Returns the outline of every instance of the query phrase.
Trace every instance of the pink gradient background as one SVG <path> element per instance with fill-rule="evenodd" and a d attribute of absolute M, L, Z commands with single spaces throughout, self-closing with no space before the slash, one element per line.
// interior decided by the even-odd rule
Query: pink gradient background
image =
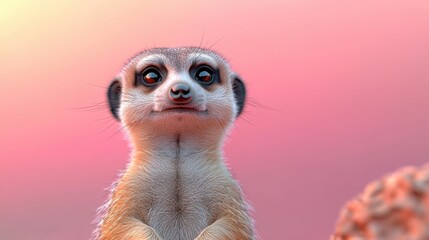
<path fill-rule="evenodd" d="M 209 46 L 223 54 L 246 81 L 250 98 L 260 104 L 248 104 L 243 118 L 239 119 L 226 145 L 225 155 L 235 177 L 240 181 L 249 200 L 254 207 L 257 229 L 262 239 L 326 239 L 332 231 L 339 211 L 343 204 L 363 189 L 368 182 L 404 165 L 421 165 L 429 160 L 429 0 L 397 0 L 361 1 L 339 0 L 239 1 L 142 1 L 95 1 L 1 1 L 0 9 L 0 238 L 18 240 L 88 239 L 94 227 L 95 210 L 106 200 L 107 192 L 103 190 L 111 184 L 127 162 L 129 149 L 123 133 L 115 134 L 119 127 L 111 121 L 109 112 L 105 108 L 95 111 L 74 108 L 105 102 L 105 88 L 127 59 L 138 51 L 153 46 L 179 46 L 198 45 Z"/>

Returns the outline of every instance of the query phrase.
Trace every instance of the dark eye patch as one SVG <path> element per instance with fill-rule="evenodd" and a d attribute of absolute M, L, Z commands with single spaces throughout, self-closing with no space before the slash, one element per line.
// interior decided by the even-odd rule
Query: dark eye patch
<path fill-rule="evenodd" d="M 198 70 L 195 76 L 196 80 L 205 84 L 211 84 L 213 79 L 213 71 L 212 71 L 209 69 L 202 69 Z"/>
<path fill-rule="evenodd" d="M 152 66 L 146 68 L 141 72 L 136 72 L 135 77 L 135 86 L 139 86 L 152 87 L 159 84 L 162 81 L 163 77 L 162 71 L 156 67 Z"/>
<path fill-rule="evenodd" d="M 219 72 L 216 68 L 216 70 L 209 66 L 205 64 L 203 64 L 198 66 L 190 68 L 190 74 L 193 79 L 194 79 L 203 86 L 207 87 L 215 83 L 220 83 Z"/>

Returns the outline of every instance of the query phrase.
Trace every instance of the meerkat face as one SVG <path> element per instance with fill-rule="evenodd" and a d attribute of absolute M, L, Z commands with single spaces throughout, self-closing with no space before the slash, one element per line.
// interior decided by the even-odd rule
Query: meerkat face
<path fill-rule="evenodd" d="M 111 83 L 108 90 L 108 100 L 112 114 L 128 128 L 134 128 L 139 126 L 159 129 L 160 127 L 174 131 L 186 128 L 213 128 L 220 127 L 224 129 L 231 125 L 234 119 L 242 113 L 245 101 L 245 86 L 236 74 L 232 72 L 227 62 L 215 52 L 199 48 L 156 48 L 142 52 L 133 58 L 123 69 L 118 78 Z"/>

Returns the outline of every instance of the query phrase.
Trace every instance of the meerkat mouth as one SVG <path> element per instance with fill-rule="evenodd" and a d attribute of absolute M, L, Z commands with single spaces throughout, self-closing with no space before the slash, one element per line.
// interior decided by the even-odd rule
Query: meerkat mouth
<path fill-rule="evenodd" d="M 191 107 L 169 107 L 171 108 L 167 108 L 161 111 L 167 112 L 169 111 L 178 112 L 198 112 L 200 111 L 195 108 Z"/>
<path fill-rule="evenodd" d="M 199 110 L 193 107 L 188 107 L 182 106 L 184 107 L 173 106 L 175 107 L 169 107 L 164 109 L 160 111 L 155 111 L 155 113 L 168 114 L 192 114 L 201 115 L 205 115 L 209 112 L 207 110 L 201 111 L 203 110 Z"/>

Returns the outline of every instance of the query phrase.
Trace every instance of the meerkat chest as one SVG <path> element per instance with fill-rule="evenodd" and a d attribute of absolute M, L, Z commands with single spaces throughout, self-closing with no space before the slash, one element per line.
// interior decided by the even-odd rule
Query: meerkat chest
<path fill-rule="evenodd" d="M 150 192 L 152 201 L 148 216 L 149 225 L 153 227 L 164 239 L 194 239 L 206 227 L 210 224 L 211 217 L 213 210 L 211 202 L 217 198 L 216 184 L 215 177 L 215 171 L 211 171 L 213 166 L 208 165 L 208 161 L 201 156 L 189 156 L 184 158 L 160 159 L 156 159 L 153 163 L 148 179 Z"/>

